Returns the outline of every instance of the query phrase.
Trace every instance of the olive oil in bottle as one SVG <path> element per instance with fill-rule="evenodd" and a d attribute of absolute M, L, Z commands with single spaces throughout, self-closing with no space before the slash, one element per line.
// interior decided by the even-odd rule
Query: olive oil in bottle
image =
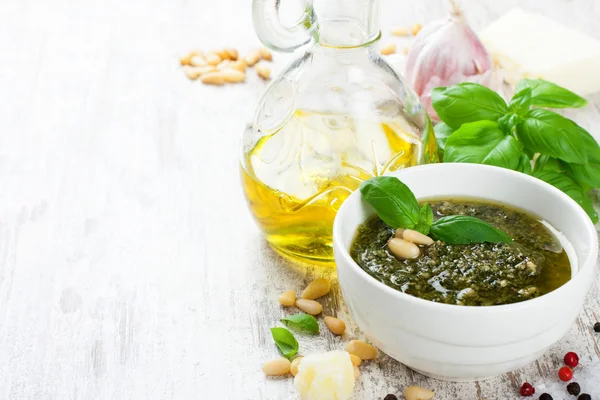
<path fill-rule="evenodd" d="M 399 115 L 392 118 L 329 114 L 307 110 L 296 110 L 291 119 L 276 131 L 267 133 L 245 150 L 242 161 L 242 181 L 251 212 L 271 245 L 285 256 L 294 260 L 327 265 L 333 263 L 332 227 L 335 215 L 344 200 L 368 178 L 420 163 L 423 149 L 419 130 Z M 433 142 L 425 151 L 433 154 L 436 150 Z"/>

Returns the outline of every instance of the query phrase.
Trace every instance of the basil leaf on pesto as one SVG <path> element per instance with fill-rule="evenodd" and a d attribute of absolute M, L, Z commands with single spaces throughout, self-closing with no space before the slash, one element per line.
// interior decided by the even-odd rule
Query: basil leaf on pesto
<path fill-rule="evenodd" d="M 419 214 L 419 223 L 415 226 L 414 230 L 415 230 L 426 235 L 429 233 L 431 226 L 433 222 L 433 213 L 429 203 L 425 203 L 422 207 Z"/>
<path fill-rule="evenodd" d="M 363 182 L 360 186 L 362 198 L 374 208 L 377 214 L 385 223 L 394 228 L 402 228 L 413 229 L 420 223 L 420 208 L 416 198 L 410 189 L 396 177 L 381 176 L 371 178 Z"/>
<path fill-rule="evenodd" d="M 302 331 L 312 333 L 319 333 L 320 331 L 319 326 L 317 320 L 312 316 L 307 314 L 301 313 L 288 316 L 280 320 L 293 329 L 297 331 Z"/>
<path fill-rule="evenodd" d="M 294 356 L 298 352 L 299 346 L 298 342 L 291 332 L 284 328 L 280 327 L 275 327 L 270 329 L 273 338 L 277 346 L 283 355 L 287 358 Z"/>
<path fill-rule="evenodd" d="M 475 217 L 463 215 L 444 216 L 432 224 L 430 233 L 433 238 L 451 244 L 468 244 L 489 242 L 494 243 L 502 242 L 503 243 L 511 242 L 512 238 L 503 231 L 498 229 L 486 222 Z"/>

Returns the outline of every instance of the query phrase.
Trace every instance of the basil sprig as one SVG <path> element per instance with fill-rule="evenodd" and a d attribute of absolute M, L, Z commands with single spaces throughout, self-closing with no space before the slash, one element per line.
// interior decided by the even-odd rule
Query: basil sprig
<path fill-rule="evenodd" d="M 432 90 L 432 104 L 442 122 L 434 128 L 438 145 L 442 152 L 444 162 L 461 162 L 487 164 L 515 170 L 532 175 L 549 183 L 563 191 L 581 205 L 594 223 L 598 223 L 598 215 L 593 206 L 590 196 L 590 189 L 600 188 L 600 147 L 595 139 L 584 129 L 571 120 L 550 110 L 537 107 L 563 108 L 586 106 L 586 100 L 574 93 L 553 83 L 539 79 L 524 79 L 518 83 L 515 94 L 507 104 L 498 94 L 478 84 L 464 83 L 448 87 L 440 87 Z"/>
<path fill-rule="evenodd" d="M 302 313 L 298 313 L 283 318 L 280 320 L 293 329 L 297 331 L 302 331 L 310 333 L 314 333 L 318 334 L 320 331 L 319 326 L 317 320 L 313 316 L 306 314 Z"/>
<path fill-rule="evenodd" d="M 277 346 L 283 355 L 287 358 L 291 358 L 297 353 L 299 349 L 299 345 L 297 340 L 291 332 L 284 328 L 280 327 L 274 327 L 270 329 L 273 338 Z"/>
<path fill-rule="evenodd" d="M 360 187 L 362 198 L 372 206 L 379 217 L 387 224 L 395 229 L 400 228 L 413 229 L 425 234 L 429 233 L 432 238 L 452 244 L 468 244 L 490 242 L 494 243 L 501 242 L 509 242 L 513 240 L 506 233 L 475 217 L 458 215 L 454 216 L 447 216 L 434 221 L 433 212 L 427 202 L 420 209 L 417 199 L 409 188 L 396 177 L 381 176 L 371 178 L 363 182 Z"/>

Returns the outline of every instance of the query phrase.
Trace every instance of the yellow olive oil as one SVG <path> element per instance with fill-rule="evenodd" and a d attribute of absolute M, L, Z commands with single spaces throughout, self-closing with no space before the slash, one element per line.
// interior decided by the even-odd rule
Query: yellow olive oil
<path fill-rule="evenodd" d="M 245 192 L 251 212 L 271 245 L 285 256 L 294 260 L 327 265 L 333 262 L 332 231 L 334 216 L 344 200 L 368 178 L 420 163 L 424 156 L 420 132 L 402 117 L 390 118 L 371 118 L 343 115 L 318 113 L 307 110 L 297 110 L 286 124 L 272 133 L 268 132 L 249 148 L 243 156 L 241 173 Z M 426 151 L 436 153 L 435 139 L 428 145 Z"/>

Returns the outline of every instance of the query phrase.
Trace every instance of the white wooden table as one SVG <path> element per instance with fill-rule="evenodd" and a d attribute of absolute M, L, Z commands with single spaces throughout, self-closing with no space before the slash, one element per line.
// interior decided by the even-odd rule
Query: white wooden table
<path fill-rule="evenodd" d="M 0 217 L 0 399 L 292 399 L 292 379 L 266 379 L 260 369 L 261 362 L 278 354 L 268 331 L 284 313 L 275 300 L 276 294 L 288 288 L 300 289 L 312 278 L 333 273 L 288 265 L 265 244 L 246 209 L 238 177 L 238 140 L 265 84 L 254 76 L 244 85 L 215 88 L 188 81 L 177 66 L 178 55 L 197 47 L 206 49 L 228 45 L 245 51 L 258 45 L 251 25 L 250 0 L 82 0 L 1 0 L 0 5 Z M 539 361 L 523 370 L 480 383 L 454 384 L 426 379 L 385 356 L 363 367 L 355 398 L 359 400 L 381 399 L 386 393 L 398 393 L 409 383 L 437 389 L 437 399 L 507 399 L 524 379 L 534 381 L 554 373 L 566 349 L 577 351 L 586 363 L 600 358 L 598 341 L 588 329 L 600 314 L 597 282 L 582 313 L 569 335 Z M 536 10 L 600 38 L 600 3 L 596 0 L 517 1 L 464 0 L 465 11 L 477 29 L 515 5 Z M 443 0 L 390 0 L 383 3 L 383 27 L 387 34 L 392 26 L 431 21 L 443 14 Z M 342 340 L 325 333 L 317 339 L 300 338 L 303 352 L 342 348 L 347 339 L 362 336 L 352 323 Z M 597 136 L 600 132 L 600 95 L 594 95 L 587 109 L 570 114 Z M 324 301 L 325 311 L 351 322 L 337 290 Z M 281 69 L 291 57 L 276 55 L 275 71 Z"/>

